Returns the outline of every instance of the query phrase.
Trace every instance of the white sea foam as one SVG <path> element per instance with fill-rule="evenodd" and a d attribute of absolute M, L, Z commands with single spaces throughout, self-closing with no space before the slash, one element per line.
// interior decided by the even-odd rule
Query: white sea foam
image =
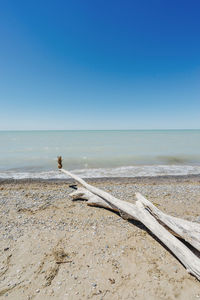
<path fill-rule="evenodd" d="M 130 166 L 114 168 L 108 168 L 86 169 L 80 169 L 72 170 L 73 173 L 78 175 L 84 178 L 91 178 L 112 177 L 131 177 L 150 176 L 183 175 L 200 174 L 200 166 L 192 166 L 186 165 L 182 166 L 176 165 L 157 165 L 152 166 Z M 37 172 L 19 171 L 12 171 L 8 171 L 0 172 L 0 179 L 39 179 L 37 178 L 45 179 L 64 179 L 68 177 L 66 175 L 58 171 L 52 171 L 54 170 L 48 171 Z"/>

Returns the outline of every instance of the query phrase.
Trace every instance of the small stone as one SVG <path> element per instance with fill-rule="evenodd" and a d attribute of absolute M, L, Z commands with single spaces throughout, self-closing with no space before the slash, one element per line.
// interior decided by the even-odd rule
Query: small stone
<path fill-rule="evenodd" d="M 200 223 L 200 216 L 198 216 L 197 218 L 196 216 L 196 221 Z"/>
<path fill-rule="evenodd" d="M 109 278 L 109 280 L 111 284 L 115 284 L 115 279 L 113 278 L 114 279 Z"/>
<path fill-rule="evenodd" d="M 38 289 L 37 288 L 36 293 L 39 293 L 40 291 L 40 289 Z"/>

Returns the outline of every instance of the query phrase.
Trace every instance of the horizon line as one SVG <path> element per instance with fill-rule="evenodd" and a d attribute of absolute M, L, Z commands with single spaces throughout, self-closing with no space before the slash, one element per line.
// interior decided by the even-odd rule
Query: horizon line
<path fill-rule="evenodd" d="M 200 128 L 180 128 L 166 129 L 168 128 L 161 129 L 157 129 L 153 128 L 151 129 L 0 129 L 0 132 L 19 131 L 171 131 L 169 130 L 173 131 L 177 130 L 181 131 L 188 130 L 200 130 Z"/>

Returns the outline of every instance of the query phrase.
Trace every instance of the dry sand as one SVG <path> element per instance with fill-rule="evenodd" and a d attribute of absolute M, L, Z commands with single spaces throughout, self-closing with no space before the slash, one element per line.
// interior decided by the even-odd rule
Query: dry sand
<path fill-rule="evenodd" d="M 0 224 L 1 228 L 0 245 L 0 298 L 5 299 L 21 300 L 26 299 L 71 299 L 160 299 L 200 299 L 200 282 L 189 274 L 174 256 L 164 247 L 138 222 L 130 222 L 123 219 L 117 214 L 105 209 L 86 206 L 86 202 L 72 202 L 69 197 L 70 190 L 69 185 L 70 181 L 11 181 L 0 181 Z M 133 196 L 136 191 L 140 192 L 144 195 L 162 210 L 174 216 L 178 216 L 190 220 L 200 222 L 200 177 L 196 176 L 186 177 L 102 179 L 87 181 L 92 184 L 109 192 L 118 198 L 128 201 L 133 201 Z"/>

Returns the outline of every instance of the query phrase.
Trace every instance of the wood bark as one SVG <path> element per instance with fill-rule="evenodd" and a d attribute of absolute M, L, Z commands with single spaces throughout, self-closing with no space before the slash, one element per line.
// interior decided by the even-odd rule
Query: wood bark
<path fill-rule="evenodd" d="M 90 192 L 95 195 L 102 199 L 97 201 L 103 201 L 113 209 L 120 212 L 124 213 L 129 216 L 131 216 L 135 219 L 138 220 L 146 226 L 161 242 L 167 246 L 170 250 L 180 261 L 184 265 L 188 272 L 195 276 L 200 281 L 200 259 L 187 247 L 178 239 L 172 235 L 169 231 L 162 226 L 154 216 L 152 212 L 153 210 L 150 211 L 150 206 L 147 200 L 145 198 L 141 200 L 141 196 L 137 194 L 137 199 L 135 204 L 129 203 L 118 199 L 114 197 L 108 193 L 90 185 L 76 175 L 75 175 L 70 172 L 63 169 L 59 169 L 64 173 L 68 175 L 73 178 L 82 185 Z M 94 202 L 94 197 L 89 194 L 88 197 L 93 197 Z M 157 219 L 158 217 L 158 211 L 157 213 Z M 148 203 L 149 207 L 147 208 Z"/>

